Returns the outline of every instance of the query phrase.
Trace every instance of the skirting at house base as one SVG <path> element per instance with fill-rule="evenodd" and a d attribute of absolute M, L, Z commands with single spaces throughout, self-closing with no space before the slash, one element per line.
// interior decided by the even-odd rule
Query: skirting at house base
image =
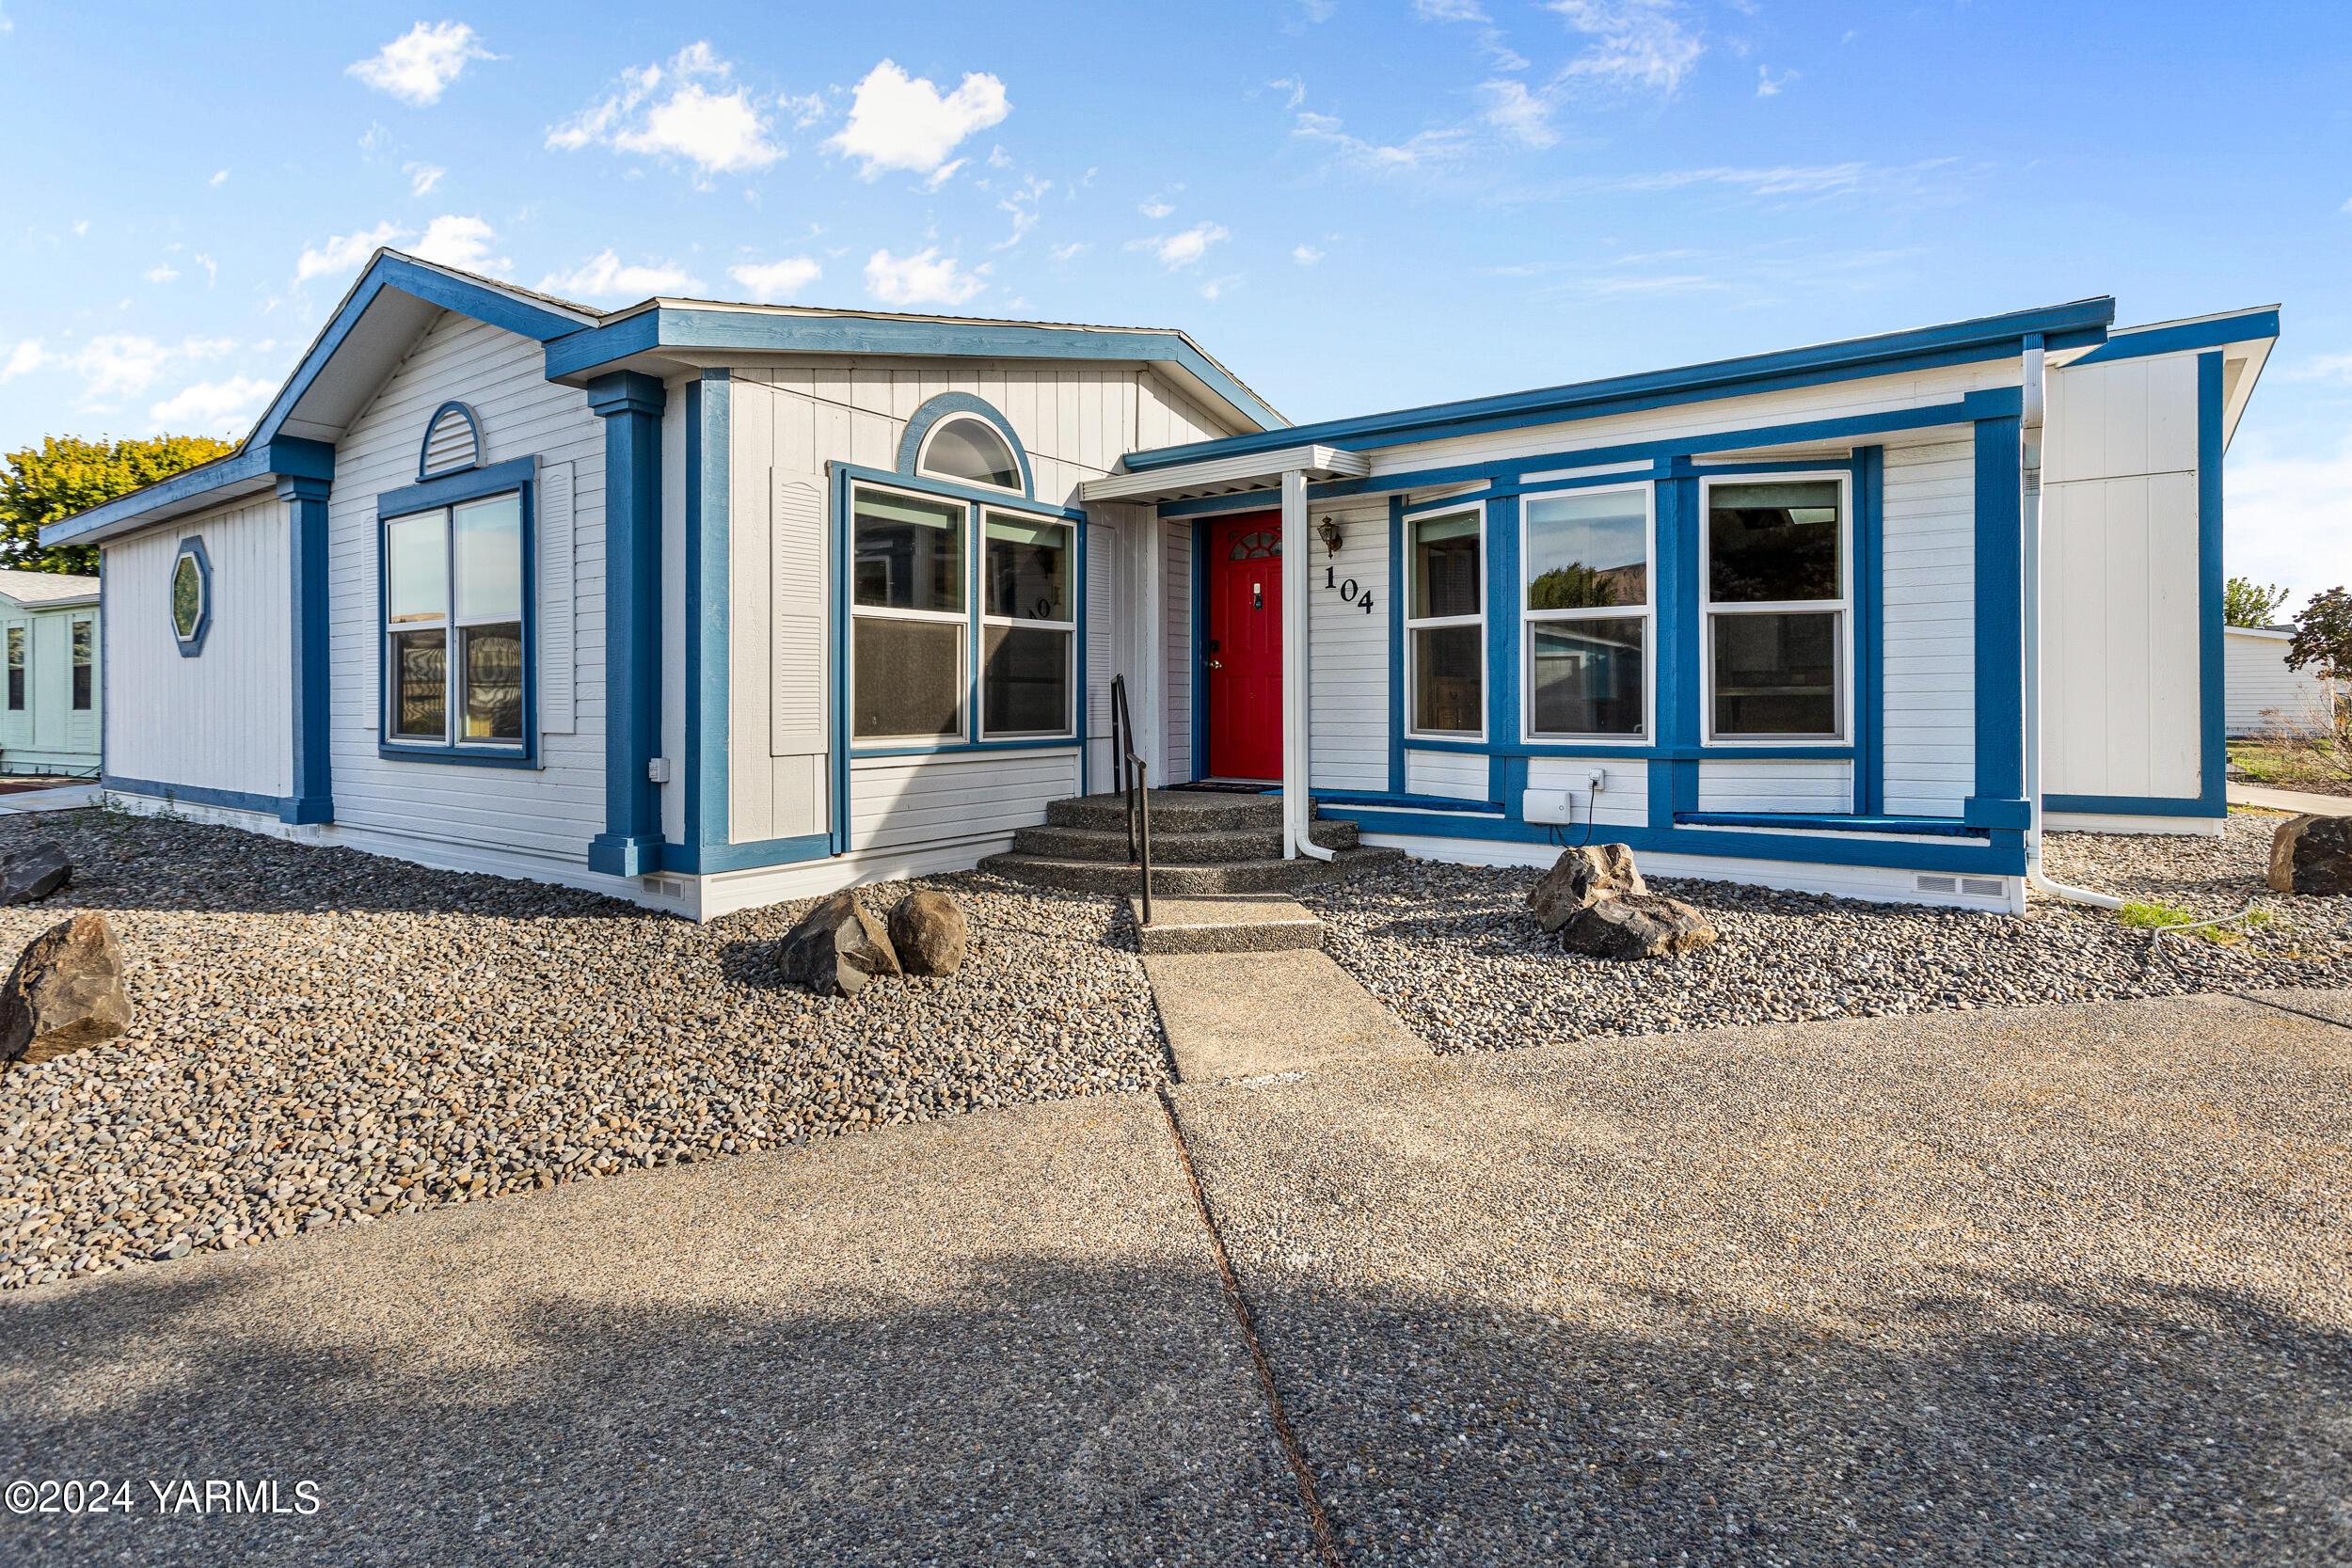
<path fill-rule="evenodd" d="M 2187 816 L 2046 812 L 2043 826 L 2052 832 L 2082 832 L 2126 835 L 2221 836 L 2225 827 L 2221 816 Z"/>

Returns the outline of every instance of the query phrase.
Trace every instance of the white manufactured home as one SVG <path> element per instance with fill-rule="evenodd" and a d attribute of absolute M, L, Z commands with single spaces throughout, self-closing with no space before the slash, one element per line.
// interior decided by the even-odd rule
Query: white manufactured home
<path fill-rule="evenodd" d="M 0 568 L 0 669 L 5 669 L 5 685 L 0 689 L 0 773 L 96 775 L 101 766 L 102 682 L 100 661 L 101 579 L 92 577 Z"/>
<path fill-rule="evenodd" d="M 576 884 L 698 917 L 880 878 L 968 867 L 1040 830 L 1054 801 L 1112 787 L 1110 686 L 1121 675 L 1153 783 L 1259 784 L 1281 802 L 1275 857 L 1316 856 L 1325 830 L 1431 857 L 1534 865 L 1587 838 L 1629 842 L 1656 870 L 1876 897 L 2018 909 L 2036 821 L 2132 832 L 2217 831 L 2223 803 L 2220 462 L 2278 330 L 2275 309 L 2119 331 L 2106 298 L 1749 358 L 1293 427 L 1181 333 L 659 299 L 607 314 L 389 252 L 378 255 L 237 452 L 46 530 L 103 547 L 110 693 L 105 779 L 124 799 L 431 863 Z"/>

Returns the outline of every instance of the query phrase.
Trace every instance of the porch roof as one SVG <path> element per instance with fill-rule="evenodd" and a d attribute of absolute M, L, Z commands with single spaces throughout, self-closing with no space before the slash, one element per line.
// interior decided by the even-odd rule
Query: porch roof
<path fill-rule="evenodd" d="M 1088 502 L 1159 503 L 1275 489 L 1285 473 L 1297 471 L 1315 483 L 1367 477 L 1371 465 L 1368 455 L 1322 445 L 1302 445 L 1159 467 L 1143 474 L 1117 474 L 1080 484 L 1081 500 Z"/>

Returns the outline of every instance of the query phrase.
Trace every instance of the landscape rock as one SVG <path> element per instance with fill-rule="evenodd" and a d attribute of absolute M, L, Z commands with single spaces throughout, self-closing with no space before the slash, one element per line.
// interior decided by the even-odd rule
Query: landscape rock
<path fill-rule="evenodd" d="M 851 892 L 842 891 L 821 901 L 782 941 L 778 961 L 784 981 L 824 995 L 854 996 L 872 978 L 902 973 L 888 931 L 866 911 Z"/>
<path fill-rule="evenodd" d="M 63 848 L 54 842 L 42 839 L 0 860 L 0 907 L 30 903 L 49 896 L 70 881 L 74 867 Z"/>
<path fill-rule="evenodd" d="M 2277 893 L 2331 896 L 2352 894 L 2352 818 L 2302 814 L 2280 824 L 2273 834 L 2267 877 L 2268 886 Z"/>
<path fill-rule="evenodd" d="M 1545 930 L 1555 931 L 1580 912 L 1613 895 L 1645 895 L 1648 890 L 1634 862 L 1631 848 L 1621 842 L 1566 849 L 1527 896 L 1528 906 L 1536 912 Z"/>
<path fill-rule="evenodd" d="M 1563 949 L 1592 957 L 1623 960 L 1647 958 L 1689 952 L 1708 946 L 1717 940 L 1717 930 L 1697 909 L 1670 897 L 1645 893 L 1612 895 L 1569 914 L 1559 932 Z"/>
<path fill-rule="evenodd" d="M 964 911 L 950 894 L 922 888 L 907 895 L 891 909 L 886 920 L 888 936 L 902 970 L 910 975 L 944 976 L 955 974 L 965 960 L 970 929 Z"/>
<path fill-rule="evenodd" d="M 40 1063 L 123 1034 L 131 1022 L 131 1011 L 122 989 L 124 957 L 103 915 L 86 911 L 47 930 L 27 945 L 0 992 L 0 1062 Z"/>

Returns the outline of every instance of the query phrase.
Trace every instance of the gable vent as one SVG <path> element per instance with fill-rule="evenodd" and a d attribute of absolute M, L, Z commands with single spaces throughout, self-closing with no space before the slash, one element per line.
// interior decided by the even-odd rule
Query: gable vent
<path fill-rule="evenodd" d="M 421 453 L 419 478 L 425 479 L 471 468 L 481 465 L 481 443 L 478 424 L 472 411 L 460 402 L 445 403 L 436 413 L 428 428 Z"/>

